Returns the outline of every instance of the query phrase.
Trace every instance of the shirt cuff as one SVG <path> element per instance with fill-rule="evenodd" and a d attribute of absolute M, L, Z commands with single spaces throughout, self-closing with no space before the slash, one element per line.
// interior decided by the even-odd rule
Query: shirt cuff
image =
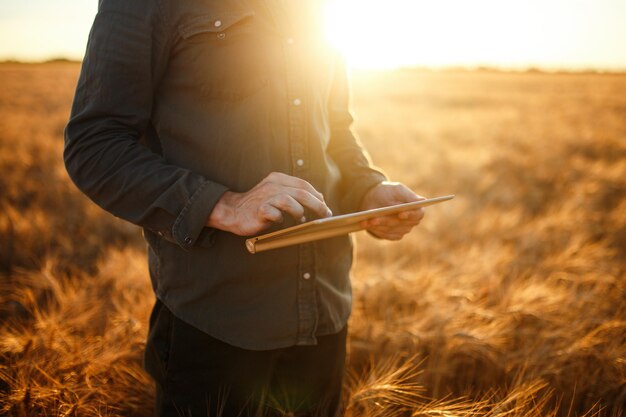
<path fill-rule="evenodd" d="M 387 180 L 386 176 L 380 172 L 374 171 L 361 177 L 356 181 L 350 184 L 350 187 L 344 196 L 343 201 L 344 212 L 349 213 L 360 211 L 362 201 L 367 192 L 374 187 Z"/>
<path fill-rule="evenodd" d="M 223 185 L 207 180 L 201 184 L 197 190 L 192 195 L 176 219 L 172 228 L 172 235 L 177 244 L 184 248 L 191 248 L 195 243 L 206 224 L 209 216 L 214 207 L 222 196 L 228 189 Z"/>

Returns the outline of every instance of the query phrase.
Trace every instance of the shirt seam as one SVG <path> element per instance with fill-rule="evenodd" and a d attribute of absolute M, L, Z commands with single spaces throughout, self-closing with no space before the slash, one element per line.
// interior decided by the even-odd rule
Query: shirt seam
<path fill-rule="evenodd" d="M 172 38 L 174 23 L 167 18 L 163 9 L 163 0 L 158 0 L 156 3 L 156 9 L 160 22 L 160 26 L 168 29 L 165 31 L 163 47 L 160 53 L 161 55 L 165 55 L 169 50 L 172 43 Z"/>

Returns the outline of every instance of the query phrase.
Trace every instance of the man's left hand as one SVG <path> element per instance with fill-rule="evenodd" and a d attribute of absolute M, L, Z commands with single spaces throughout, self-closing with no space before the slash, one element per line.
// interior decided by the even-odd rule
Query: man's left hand
<path fill-rule="evenodd" d="M 399 240 L 415 226 L 418 225 L 424 216 L 424 209 L 420 208 L 415 210 L 407 211 L 394 215 L 374 218 L 364 222 L 364 225 L 371 234 L 377 238 L 391 240 Z M 360 209 L 365 210 L 405 203 L 426 199 L 416 194 L 404 184 L 385 181 L 368 191 L 363 200 Z"/>

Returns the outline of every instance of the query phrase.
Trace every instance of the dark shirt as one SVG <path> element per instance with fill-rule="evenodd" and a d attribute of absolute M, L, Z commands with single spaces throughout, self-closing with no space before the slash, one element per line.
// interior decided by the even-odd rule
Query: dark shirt
<path fill-rule="evenodd" d="M 386 178 L 370 166 L 369 159 L 351 131 L 346 71 L 337 53 L 324 42 L 316 1 L 299 0 L 295 14 L 283 9 L 279 0 L 101 0 L 89 39 L 69 123 L 66 128 L 64 156 L 68 173 L 79 188 L 100 206 L 119 217 L 142 226 L 148 245 L 149 270 L 155 294 L 181 319 L 211 335 L 233 345 L 258 350 L 316 343 L 316 335 L 336 333 L 345 325 L 351 310 L 350 268 L 352 261 L 352 243 L 348 235 L 253 255 L 246 252 L 244 237 L 204 226 L 211 211 L 225 191 L 246 192 L 274 170 L 305 179 L 321 192 L 335 214 L 356 211 L 365 192 Z"/>

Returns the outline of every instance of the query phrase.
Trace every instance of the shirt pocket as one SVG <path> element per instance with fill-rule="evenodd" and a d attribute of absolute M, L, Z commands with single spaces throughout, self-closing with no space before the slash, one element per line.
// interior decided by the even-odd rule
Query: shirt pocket
<path fill-rule="evenodd" d="M 217 13 L 195 17 L 181 26 L 180 31 L 179 58 L 183 59 L 188 70 L 186 71 L 203 96 L 212 99 L 231 101 L 242 100 L 259 91 L 268 83 L 269 75 L 266 59 L 264 39 L 252 11 Z"/>

